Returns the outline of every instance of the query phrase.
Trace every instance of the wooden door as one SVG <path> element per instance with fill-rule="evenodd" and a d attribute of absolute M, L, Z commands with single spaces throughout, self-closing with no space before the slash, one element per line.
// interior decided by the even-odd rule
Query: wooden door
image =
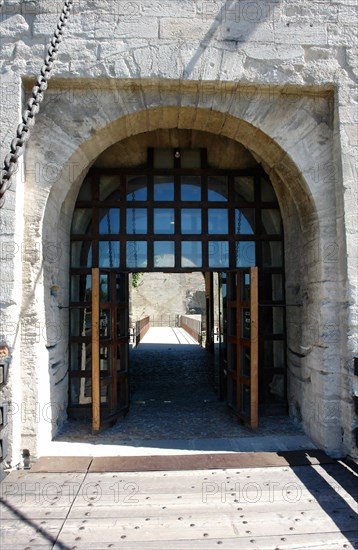
<path fill-rule="evenodd" d="M 129 336 L 129 303 L 128 274 L 94 268 L 92 272 L 92 431 L 97 432 L 102 428 L 112 423 L 121 416 L 125 415 L 129 407 L 129 377 L 128 366 Z"/>
<path fill-rule="evenodd" d="M 257 267 L 227 274 L 227 397 L 230 408 L 236 412 L 237 418 L 255 430 L 258 426 L 258 271 Z"/>

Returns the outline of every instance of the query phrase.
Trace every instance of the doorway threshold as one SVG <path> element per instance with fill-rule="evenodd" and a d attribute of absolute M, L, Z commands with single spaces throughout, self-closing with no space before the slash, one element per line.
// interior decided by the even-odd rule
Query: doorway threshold
<path fill-rule="evenodd" d="M 328 456 L 322 451 L 314 449 L 295 451 L 232 453 L 216 453 L 181 455 L 122 456 L 86 457 L 55 457 L 47 456 L 41 457 L 31 468 L 31 473 L 66 473 L 70 472 L 87 473 L 168 471 L 229 469 L 236 468 L 265 468 L 301 466 L 335 463 L 336 460 Z"/>
<path fill-rule="evenodd" d="M 318 449 L 305 434 L 285 435 L 254 435 L 250 437 L 238 438 L 173 439 L 122 441 L 118 443 L 112 442 L 105 443 L 85 442 L 77 442 L 65 441 L 62 437 L 60 441 L 53 441 L 46 445 L 41 454 L 49 456 L 121 456 L 181 455 L 216 453 L 225 453 L 276 452 L 295 451 L 312 449 Z"/>

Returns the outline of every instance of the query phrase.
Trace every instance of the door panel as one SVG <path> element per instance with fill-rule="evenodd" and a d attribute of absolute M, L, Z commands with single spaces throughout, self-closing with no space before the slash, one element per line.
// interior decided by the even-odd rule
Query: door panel
<path fill-rule="evenodd" d="M 95 267 L 92 271 L 92 409 L 92 431 L 96 432 L 127 412 L 129 405 L 128 355 L 129 335 L 128 275 L 111 271 L 105 272 Z"/>
<path fill-rule="evenodd" d="M 251 428 L 256 429 L 258 425 L 258 273 L 257 266 L 249 269 L 227 274 L 227 394 L 228 404 L 235 412 L 239 420 L 248 424 Z"/>

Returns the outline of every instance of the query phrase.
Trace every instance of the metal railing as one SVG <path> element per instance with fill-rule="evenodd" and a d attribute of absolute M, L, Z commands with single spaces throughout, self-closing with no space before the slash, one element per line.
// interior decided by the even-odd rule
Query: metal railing
<path fill-rule="evenodd" d="M 174 328 L 179 326 L 179 317 L 181 317 L 177 314 L 162 314 L 164 315 L 152 316 L 151 317 L 151 326 L 154 327 L 167 327 Z"/>
<path fill-rule="evenodd" d="M 184 329 L 187 332 L 200 344 L 202 343 L 202 324 L 201 315 L 181 315 L 180 318 L 180 327 Z"/>
<path fill-rule="evenodd" d="M 149 316 L 146 317 L 135 322 L 135 329 L 134 342 L 133 342 L 135 346 L 137 346 L 143 338 L 148 331 L 151 325 L 151 321 Z"/>

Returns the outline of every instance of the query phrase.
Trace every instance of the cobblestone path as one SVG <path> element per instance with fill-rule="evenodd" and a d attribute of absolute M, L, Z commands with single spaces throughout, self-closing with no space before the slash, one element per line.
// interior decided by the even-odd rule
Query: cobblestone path
<path fill-rule="evenodd" d="M 254 433 L 248 428 L 239 424 L 224 402 L 219 401 L 213 388 L 210 365 L 211 357 L 205 350 L 193 342 L 188 335 L 183 336 L 177 329 L 151 329 L 141 344 L 130 352 L 130 371 L 131 399 L 130 410 L 126 417 L 98 435 L 89 434 L 89 426 L 79 422 L 68 422 L 56 440 L 102 444 L 138 445 L 153 440 L 190 440 L 248 438 L 267 436 L 303 436 L 303 431 L 287 416 L 261 418 L 258 432 Z"/>

